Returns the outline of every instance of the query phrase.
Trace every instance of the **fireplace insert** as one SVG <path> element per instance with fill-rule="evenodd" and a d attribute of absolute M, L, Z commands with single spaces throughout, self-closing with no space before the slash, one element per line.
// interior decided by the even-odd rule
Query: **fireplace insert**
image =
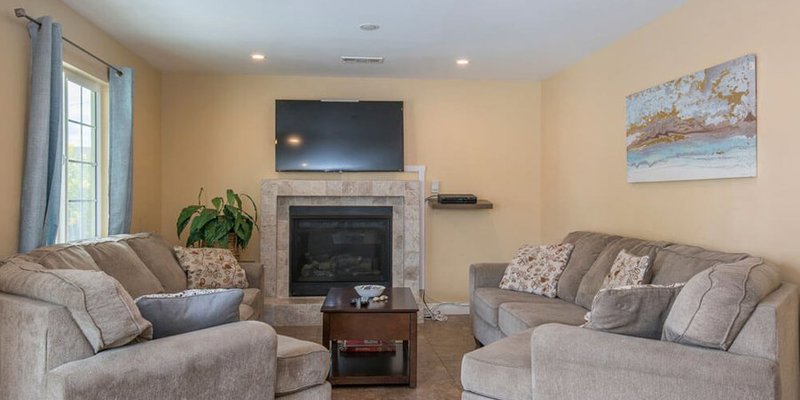
<path fill-rule="evenodd" d="M 330 287 L 350 287 L 361 284 L 378 284 L 391 287 L 392 281 L 392 207 L 374 206 L 290 206 L 289 210 L 290 228 L 290 283 L 289 287 L 291 296 L 325 296 Z"/>

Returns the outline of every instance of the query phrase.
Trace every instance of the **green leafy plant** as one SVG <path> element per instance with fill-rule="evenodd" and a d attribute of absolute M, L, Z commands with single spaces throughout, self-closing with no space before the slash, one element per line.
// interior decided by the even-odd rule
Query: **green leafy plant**
<path fill-rule="evenodd" d="M 258 211 L 256 204 L 248 194 L 238 194 L 228 188 L 225 198 L 217 196 L 211 200 L 211 206 L 204 205 L 202 201 L 203 189 L 201 187 L 198 197 L 198 204 L 185 207 L 180 213 L 177 220 L 177 231 L 179 238 L 188 226 L 189 230 L 186 245 L 193 246 L 226 247 L 233 238 L 233 250 L 246 248 L 251 238 L 254 226 L 257 230 Z M 253 216 L 244 210 L 242 198 L 248 200 L 253 209 Z"/>

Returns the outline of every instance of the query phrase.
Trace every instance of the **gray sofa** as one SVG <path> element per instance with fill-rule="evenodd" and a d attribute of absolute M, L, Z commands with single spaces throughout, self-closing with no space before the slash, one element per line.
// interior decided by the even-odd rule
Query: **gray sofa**
<path fill-rule="evenodd" d="M 285 400 L 330 399 L 332 390 L 326 381 L 329 367 L 328 351 L 321 345 L 277 335 L 273 328 L 260 321 L 263 308 L 263 271 L 259 264 L 242 262 L 249 284 L 240 307 L 240 322 L 128 345 L 95 354 L 66 307 L 0 291 L 0 399 L 225 399 L 272 399 L 278 397 Z M 102 239 L 41 248 L 15 257 L 53 269 L 99 269 L 118 280 L 133 297 L 150 292 L 176 292 L 186 289 L 186 278 L 169 245 L 156 234 L 121 235 Z"/>
<path fill-rule="evenodd" d="M 566 268 L 558 284 L 556 299 L 499 289 L 499 284 L 508 263 L 473 264 L 470 268 L 470 300 L 473 335 L 484 346 L 464 356 L 461 369 L 462 399 L 738 399 L 797 399 L 800 374 L 798 354 L 798 291 L 796 286 L 785 282 L 760 302 L 727 352 L 663 341 L 613 334 L 579 327 L 615 257 L 623 249 L 638 256 L 651 255 L 651 281 L 655 284 L 670 284 L 688 281 L 694 275 L 719 263 L 729 263 L 744 259 L 748 254 L 718 252 L 687 245 L 650 241 L 589 232 L 572 232 L 563 240 L 575 246 Z"/>

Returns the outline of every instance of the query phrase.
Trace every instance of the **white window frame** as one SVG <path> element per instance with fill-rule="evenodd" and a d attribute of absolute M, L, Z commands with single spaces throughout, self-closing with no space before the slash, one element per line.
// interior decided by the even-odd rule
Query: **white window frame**
<path fill-rule="evenodd" d="M 107 180 L 104 176 L 107 170 L 106 165 L 107 151 L 105 151 L 107 133 L 107 115 L 104 111 L 107 99 L 107 84 L 65 63 L 63 70 L 63 82 L 62 139 L 63 143 L 62 150 L 62 176 L 60 213 L 57 242 L 62 243 L 68 241 L 86 239 L 90 238 L 68 238 L 66 220 L 68 199 L 67 198 L 67 168 L 70 162 L 67 149 L 68 141 L 69 108 L 68 99 L 68 83 L 72 82 L 84 88 L 88 89 L 94 93 L 93 126 L 89 125 L 94 131 L 94 146 L 95 192 L 94 196 L 95 212 L 95 237 L 104 236 L 107 223 L 104 216 L 107 211 L 105 206 L 107 189 L 105 187 Z M 80 121 L 71 121 L 84 126 L 88 126 Z"/>

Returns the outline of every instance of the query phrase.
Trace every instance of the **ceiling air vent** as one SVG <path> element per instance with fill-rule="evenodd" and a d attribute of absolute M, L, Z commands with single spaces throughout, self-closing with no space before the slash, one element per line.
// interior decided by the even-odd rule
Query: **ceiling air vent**
<path fill-rule="evenodd" d="M 342 62 L 348 64 L 382 64 L 384 61 L 384 57 L 375 57 L 353 56 L 341 56 Z"/>

